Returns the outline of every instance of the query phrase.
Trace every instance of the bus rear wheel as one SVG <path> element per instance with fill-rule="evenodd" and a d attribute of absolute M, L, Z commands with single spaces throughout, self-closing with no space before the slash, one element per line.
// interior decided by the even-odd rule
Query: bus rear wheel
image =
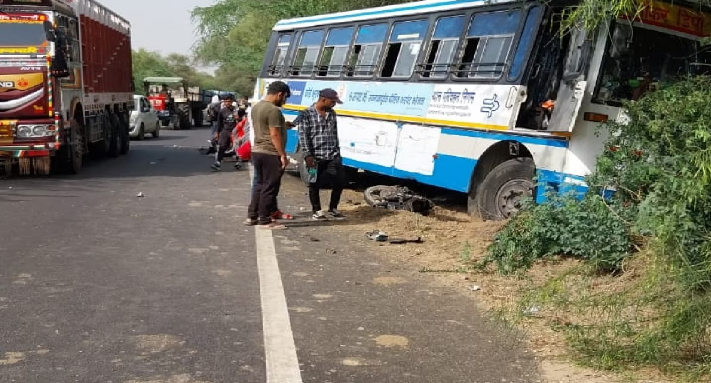
<path fill-rule="evenodd" d="M 469 195 L 469 212 L 478 213 L 483 220 L 500 220 L 507 219 L 519 211 L 524 199 L 532 196 L 535 185 L 533 179 L 535 175 L 535 164 L 531 158 L 522 157 L 508 160 L 498 165 L 489 173 L 478 187 L 475 196 Z"/>

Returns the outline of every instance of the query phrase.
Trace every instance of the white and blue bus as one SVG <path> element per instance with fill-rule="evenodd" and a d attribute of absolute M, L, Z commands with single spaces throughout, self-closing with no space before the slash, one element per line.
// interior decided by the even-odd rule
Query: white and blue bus
<path fill-rule="evenodd" d="M 612 20 L 594 32 L 575 30 L 560 37 L 562 7 L 574 2 L 502 0 L 429 0 L 398 5 L 278 21 L 273 29 L 264 64 L 255 89 L 255 98 L 262 98 L 267 84 L 278 79 L 287 82 L 293 91 L 283 110 L 290 120 L 316 100 L 321 89 L 328 87 L 337 90 L 344 103 L 338 107 L 338 126 L 344 166 L 417 182 L 469 194 L 469 210 L 488 219 L 506 218 L 518 209 L 521 198 L 532 193 L 538 202 L 544 198 L 544 190 L 587 190 L 584 178 L 593 168 L 605 140 L 594 133 L 601 121 L 622 118 L 621 101 L 638 97 L 646 91 L 685 74 L 699 62 L 699 41 L 711 33 L 711 14 L 679 1 L 669 3 L 650 0 L 650 7 L 636 17 Z M 294 161 L 300 162 L 297 130 L 289 131 L 287 151 Z"/>

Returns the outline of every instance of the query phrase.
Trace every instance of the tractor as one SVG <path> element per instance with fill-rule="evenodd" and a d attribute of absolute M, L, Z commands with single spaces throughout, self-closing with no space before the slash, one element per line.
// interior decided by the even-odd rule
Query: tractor
<path fill-rule="evenodd" d="M 171 127 L 174 129 L 190 129 L 193 125 L 198 127 L 203 125 L 203 110 L 207 104 L 200 92 L 199 88 L 189 88 L 187 83 L 182 77 L 146 77 L 144 80 L 144 91 L 146 96 L 157 111 L 159 119 L 163 127 Z"/>

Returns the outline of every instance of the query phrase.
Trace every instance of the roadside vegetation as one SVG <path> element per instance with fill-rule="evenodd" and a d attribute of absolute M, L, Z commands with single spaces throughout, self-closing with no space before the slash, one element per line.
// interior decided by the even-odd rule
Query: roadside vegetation
<path fill-rule="evenodd" d="M 567 322 L 558 329 L 565 332 L 571 346 L 583 361 L 600 368 L 616 369 L 628 366 L 650 365 L 683 373 L 690 378 L 711 377 L 711 249 L 711 107 L 711 78 L 699 77 L 686 80 L 649 94 L 640 100 L 626 104 L 630 120 L 623 124 L 611 120 L 600 128 L 609 138 L 595 170 L 588 178 L 589 190 L 579 202 L 574 195 L 552 196 L 549 202 L 537 205 L 530 204 L 503 227 L 476 266 L 506 274 L 524 274 L 535 262 L 559 260 L 563 257 L 574 257 L 584 260 L 584 266 L 553 277 L 525 295 L 511 314 L 524 312 L 519 308 L 535 306 L 542 310 L 568 313 Z M 594 290 L 595 276 L 610 274 L 620 278 L 625 277 L 631 267 L 636 275 L 632 282 L 611 291 Z M 605 198 L 605 190 L 615 189 L 613 196 Z"/>

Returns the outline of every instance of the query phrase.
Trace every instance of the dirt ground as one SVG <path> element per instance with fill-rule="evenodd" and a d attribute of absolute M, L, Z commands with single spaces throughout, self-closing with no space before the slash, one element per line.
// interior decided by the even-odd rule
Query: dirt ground
<path fill-rule="evenodd" d="M 562 261 L 554 264 L 538 265 L 528 273 L 526 280 L 477 271 L 462 272 L 462 266 L 471 265 L 471 260 L 480 259 L 496 233 L 502 226 L 502 222 L 485 222 L 471 218 L 461 206 L 438 207 L 428 217 L 408 212 L 372 208 L 363 201 L 363 192 L 348 190 L 343 195 L 341 209 L 347 216 L 348 224 L 335 228 L 354 241 L 370 242 L 379 254 L 388 258 L 409 263 L 422 272 L 430 273 L 433 277 L 433 283 L 450 285 L 472 298 L 473 303 L 493 312 L 504 307 L 509 307 L 520 298 L 521 289 L 533 282 L 540 282 L 579 265 L 574 261 Z M 667 382 L 654 377 L 654 373 L 635 372 L 636 378 L 615 375 L 578 367 L 571 362 L 563 333 L 554 331 L 551 321 L 561 320 L 558 315 L 537 315 L 525 319 L 522 324 L 528 346 L 540 359 L 541 372 L 548 382 L 581 382 L 600 383 L 623 382 Z M 384 231 L 391 238 L 413 239 L 421 236 L 423 243 L 389 244 L 369 240 L 365 234 L 376 230 Z M 594 283 L 602 289 L 608 288 L 618 282 L 611 278 L 602 278 Z"/>

